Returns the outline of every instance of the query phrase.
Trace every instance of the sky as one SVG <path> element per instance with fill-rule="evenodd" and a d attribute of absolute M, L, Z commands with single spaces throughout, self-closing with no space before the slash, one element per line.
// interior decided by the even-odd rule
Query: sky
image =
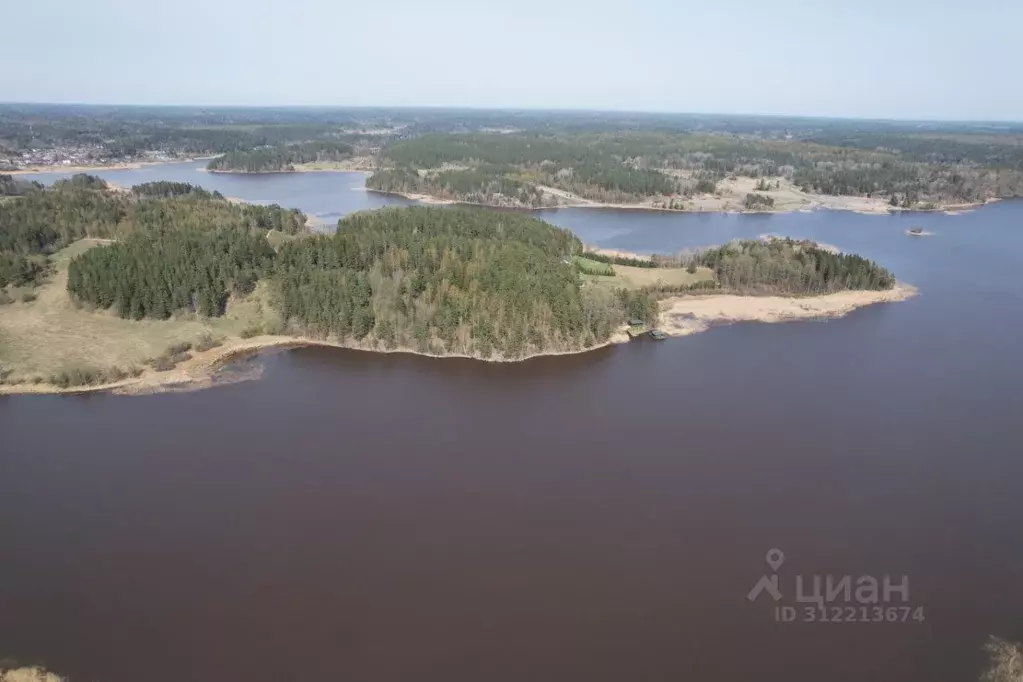
<path fill-rule="evenodd" d="M 503 0 L 393 0 L 355 3 L 350 0 L 30 0 L 11 0 L 3 6 L 4 29 L 0 44 L 0 101 L 124 104 L 379 106 L 449 106 L 771 114 L 879 118 L 1023 121 L 1023 43 L 1017 32 L 1023 24 L 1023 2 L 1008 0 L 698 0 Z"/>

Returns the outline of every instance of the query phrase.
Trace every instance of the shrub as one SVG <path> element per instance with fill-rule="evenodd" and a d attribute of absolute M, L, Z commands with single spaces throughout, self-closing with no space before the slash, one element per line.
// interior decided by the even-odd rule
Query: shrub
<path fill-rule="evenodd" d="M 279 319 L 273 319 L 275 320 L 267 321 L 263 326 L 263 333 L 269 335 L 280 335 L 284 334 L 286 330 L 286 326 L 284 321 Z"/>
<path fill-rule="evenodd" d="M 715 192 L 717 188 L 715 181 L 708 179 L 699 179 L 693 188 L 696 193 L 704 193 L 711 194 Z"/>
<path fill-rule="evenodd" d="M 168 357 L 184 353 L 192 349 L 192 342 L 182 342 L 169 346 L 163 354 Z"/>
<path fill-rule="evenodd" d="M 261 326 L 257 325 L 252 325 L 242 330 L 239 334 L 241 338 L 246 339 L 262 334 L 263 331 Z"/>
<path fill-rule="evenodd" d="M 28 303 L 36 300 L 37 296 L 34 292 L 24 292 L 21 296 L 21 302 Z"/>
<path fill-rule="evenodd" d="M 765 195 L 751 192 L 746 194 L 743 204 L 746 209 L 752 209 L 771 208 L 776 204 L 772 197 Z"/>
<path fill-rule="evenodd" d="M 213 337 L 209 332 L 203 334 L 195 344 L 194 349 L 198 352 L 204 352 L 220 346 L 223 344 L 223 340 Z"/>
<path fill-rule="evenodd" d="M 82 364 L 73 364 L 51 375 L 50 383 L 61 388 L 66 388 L 78 386 L 95 385 L 118 380 L 124 377 L 119 369 L 104 370 Z"/>
<path fill-rule="evenodd" d="M 0 289 L 0 305 L 6 305 L 11 303 L 15 300 L 4 290 Z"/>
<path fill-rule="evenodd" d="M 152 361 L 151 366 L 155 371 L 160 372 L 169 371 L 175 367 L 175 363 L 168 357 L 159 357 Z"/>

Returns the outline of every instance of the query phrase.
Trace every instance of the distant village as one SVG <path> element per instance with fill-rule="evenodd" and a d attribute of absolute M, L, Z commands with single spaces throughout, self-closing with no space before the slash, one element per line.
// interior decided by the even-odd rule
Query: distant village
<path fill-rule="evenodd" d="M 175 157 L 165 152 L 149 151 L 130 157 L 112 157 L 102 146 L 96 145 L 81 146 L 73 145 L 62 145 L 56 147 L 32 149 L 0 157 L 0 171 L 22 170 L 34 167 L 63 166 L 89 166 L 119 163 L 171 161 Z"/>

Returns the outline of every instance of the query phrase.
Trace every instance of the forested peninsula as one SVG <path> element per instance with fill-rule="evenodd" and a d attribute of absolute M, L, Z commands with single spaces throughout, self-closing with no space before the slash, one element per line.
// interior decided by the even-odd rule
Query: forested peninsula
<path fill-rule="evenodd" d="M 250 150 L 233 150 L 211 160 L 207 165 L 207 170 L 215 172 L 259 173 L 282 172 L 293 172 L 302 164 L 332 163 L 341 162 L 352 158 L 355 148 L 349 143 L 328 141 L 313 141 L 300 143 L 258 147 Z"/>
<path fill-rule="evenodd" d="M 537 355 L 579 352 L 624 339 L 629 323 L 687 333 L 665 315 L 677 299 L 799 298 L 802 311 L 840 292 L 862 296 L 853 306 L 890 298 L 897 284 L 889 271 L 858 256 L 834 253 L 812 243 L 780 239 L 739 241 L 696 253 L 649 258 L 602 254 L 587 250 L 574 234 L 527 215 L 466 208 L 404 207 L 365 212 L 343 217 L 333 235 L 313 234 L 300 211 L 235 203 L 186 183 L 155 182 L 115 191 L 98 178 L 81 174 L 47 189 L 24 184 L 0 205 L 0 386 L 6 392 L 112 385 L 158 386 L 206 379 L 219 358 L 261 346 L 314 344 L 496 360 L 517 360 Z"/>

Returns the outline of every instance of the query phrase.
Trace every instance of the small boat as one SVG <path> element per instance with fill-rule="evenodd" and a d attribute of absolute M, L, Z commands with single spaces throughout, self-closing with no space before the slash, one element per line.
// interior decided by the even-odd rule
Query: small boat
<path fill-rule="evenodd" d="M 908 234 L 915 236 L 921 236 L 925 233 L 922 227 L 914 227 L 908 230 Z"/>
<path fill-rule="evenodd" d="M 668 334 L 663 331 L 658 329 L 654 329 L 649 332 L 650 337 L 655 340 L 663 340 L 668 338 Z"/>

